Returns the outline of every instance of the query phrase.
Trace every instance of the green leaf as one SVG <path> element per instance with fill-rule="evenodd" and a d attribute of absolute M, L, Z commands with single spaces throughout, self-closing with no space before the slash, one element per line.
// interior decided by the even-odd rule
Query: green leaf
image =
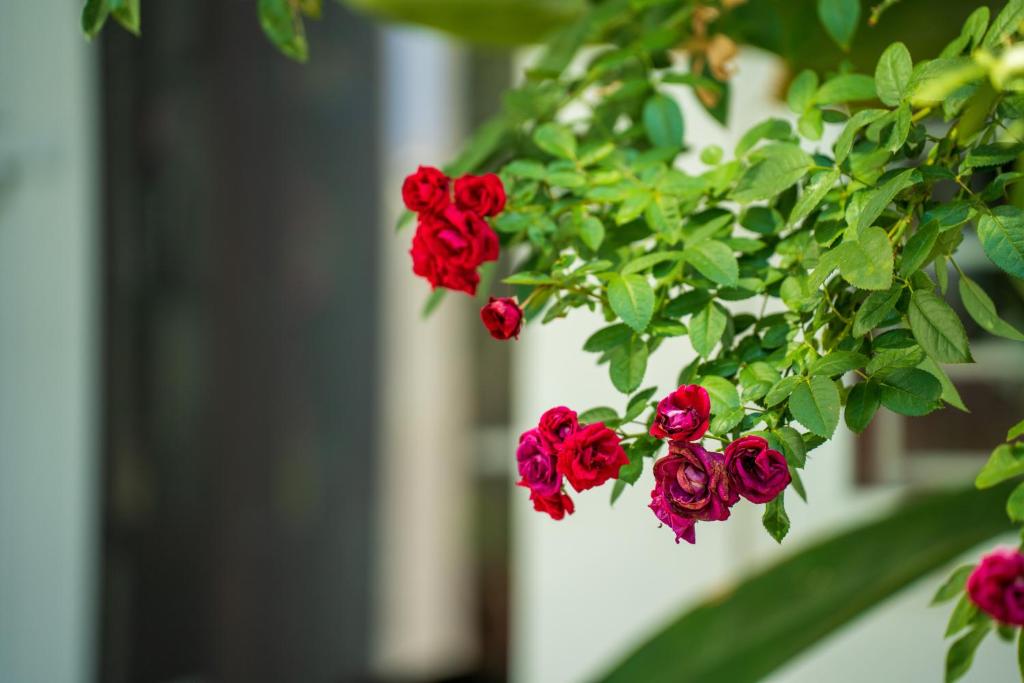
<path fill-rule="evenodd" d="M 787 97 L 787 104 L 794 113 L 801 114 L 812 105 L 814 95 L 818 87 L 818 76 L 812 69 L 805 69 L 793 79 L 788 90 Z"/>
<path fill-rule="evenodd" d="M 743 395 L 744 400 L 757 400 L 766 395 L 780 380 L 780 373 L 773 367 L 766 362 L 756 361 L 743 368 L 740 373 L 740 380 L 744 388 Z"/>
<path fill-rule="evenodd" d="M 1000 165 L 1013 161 L 1024 152 L 1024 144 L 1018 143 L 993 143 L 979 146 L 969 151 L 962 165 L 962 170 Z"/>
<path fill-rule="evenodd" d="M 903 251 L 899 272 L 904 277 L 908 277 L 925 265 L 939 234 L 938 223 L 930 222 L 921 227 L 908 239 Z"/>
<path fill-rule="evenodd" d="M 699 355 L 705 358 L 710 357 L 712 351 L 720 340 L 725 329 L 727 321 L 726 313 L 716 303 L 711 302 L 700 311 L 692 316 L 689 325 L 689 334 L 693 348 Z"/>
<path fill-rule="evenodd" d="M 533 134 L 533 140 L 540 149 L 553 156 L 566 159 L 575 159 L 577 148 L 576 139 L 571 130 L 565 126 L 552 122 L 548 122 L 538 127 Z"/>
<path fill-rule="evenodd" d="M 982 328 L 994 335 L 1017 341 L 1024 341 L 1024 335 L 1011 325 L 999 317 L 994 304 L 985 291 L 975 282 L 966 275 L 961 275 L 959 282 L 959 292 L 965 308 L 970 316 Z"/>
<path fill-rule="evenodd" d="M 583 350 L 590 352 L 602 352 L 623 344 L 627 342 L 632 334 L 628 326 L 624 324 L 615 324 L 599 330 L 592 334 L 584 343 Z"/>
<path fill-rule="evenodd" d="M 790 122 L 780 119 L 767 119 L 749 129 L 740 139 L 735 148 L 735 156 L 739 158 L 745 156 L 760 140 L 773 140 L 784 141 L 791 140 L 793 136 Z"/>
<path fill-rule="evenodd" d="M 626 412 L 623 417 L 624 422 L 632 420 L 641 414 L 649 401 L 657 390 L 657 387 L 649 387 L 631 397 L 627 405 Z"/>
<path fill-rule="evenodd" d="M 638 333 L 643 332 L 649 323 L 653 314 L 655 299 L 654 293 L 646 278 L 642 275 L 634 274 L 621 275 L 613 274 L 608 281 L 607 296 L 612 309 L 623 321 Z"/>
<path fill-rule="evenodd" d="M 991 25 L 982 42 L 982 46 L 989 49 L 997 47 L 1004 39 L 1017 31 L 1020 25 L 1024 20 L 1024 0 L 1009 0 L 1005 7 L 993 20 Z"/>
<path fill-rule="evenodd" d="M 962 677 L 969 669 L 972 663 L 975 652 L 977 648 L 990 631 L 989 623 L 977 626 L 961 638 L 952 644 L 947 654 L 946 660 L 945 683 L 952 683 Z"/>
<path fill-rule="evenodd" d="M 1024 420 L 1022 420 L 1009 429 L 1007 435 L 1006 439 L 1008 442 L 1016 439 L 1024 435 Z"/>
<path fill-rule="evenodd" d="M 962 324 L 955 312 L 944 300 L 929 290 L 917 290 L 912 295 L 908 312 L 910 327 L 919 344 L 936 361 L 942 363 L 963 363 L 972 361 L 967 336 Z"/>
<path fill-rule="evenodd" d="M 655 251 L 655 252 L 643 255 L 631 261 L 624 265 L 621 271 L 621 275 L 626 275 L 645 271 L 660 263 L 679 260 L 684 256 L 681 252 L 677 252 Z"/>
<path fill-rule="evenodd" d="M 758 161 L 748 168 L 740 178 L 732 195 L 734 200 L 743 203 L 773 198 L 800 180 L 808 171 L 814 161 L 798 146 L 786 143 L 773 143 L 757 150 Z"/>
<path fill-rule="evenodd" d="M 87 38 L 92 39 L 101 31 L 109 14 L 109 10 L 105 0 L 86 0 L 83 7 L 81 19 L 81 28 Z"/>
<path fill-rule="evenodd" d="M 448 290 L 443 288 L 438 288 L 433 290 L 432 290 L 425 301 L 421 311 L 421 317 L 424 319 L 428 318 L 436 309 L 442 301 Z"/>
<path fill-rule="evenodd" d="M 1007 500 L 1006 508 L 1008 516 L 1012 522 L 1019 524 L 1024 522 L 1024 483 L 1020 483 L 1013 491 Z"/>
<path fill-rule="evenodd" d="M 809 382 L 798 384 L 789 399 L 789 408 L 795 419 L 810 431 L 827 439 L 831 437 L 838 425 L 840 406 L 840 397 L 834 382 L 827 377 L 817 376 L 811 378 Z"/>
<path fill-rule="evenodd" d="M 445 172 L 452 176 L 457 176 L 477 170 L 490 158 L 495 154 L 501 144 L 511 132 L 510 122 L 503 115 L 498 115 L 478 126 L 466 145 L 455 159 L 444 167 Z"/>
<path fill-rule="evenodd" d="M 805 442 L 800 433 L 791 427 L 787 426 L 783 426 L 775 430 L 788 464 L 796 468 L 803 468 L 806 463 L 807 450 Z"/>
<path fill-rule="evenodd" d="M 1001 444 L 994 449 L 985 465 L 976 477 L 975 484 L 978 489 L 988 488 L 1007 480 L 1024 474 L 1024 444 L 1018 443 L 1011 444 Z"/>
<path fill-rule="evenodd" d="M 1024 279 L 1024 215 L 1020 209 L 1013 206 L 1005 205 L 997 207 L 989 214 L 983 215 L 978 223 L 978 236 L 985 252 L 990 260 L 1005 271 L 1018 278 Z"/>
<path fill-rule="evenodd" d="M 885 320 L 894 309 L 900 298 L 903 290 L 902 286 L 897 286 L 885 291 L 872 292 L 859 307 L 854 319 L 852 330 L 855 337 L 861 337 L 875 328 Z"/>
<path fill-rule="evenodd" d="M 684 130 L 684 123 L 682 113 L 676 101 L 664 95 L 656 94 L 647 99 L 643 108 L 642 117 L 648 139 L 654 147 L 681 149 Z"/>
<path fill-rule="evenodd" d="M 948 601 L 958 596 L 964 591 L 967 579 L 974 569 L 976 565 L 966 565 L 958 567 L 940 587 L 935 594 L 930 605 L 937 605 Z"/>
<path fill-rule="evenodd" d="M 957 603 L 949 619 L 945 633 L 945 637 L 949 637 L 958 633 L 968 626 L 978 613 L 978 609 L 965 593 Z"/>
<path fill-rule="evenodd" d="M 882 405 L 899 414 L 911 416 L 920 416 L 932 412 L 938 405 L 942 390 L 939 380 L 926 371 L 915 368 L 897 368 L 885 373 L 880 379 L 880 398 Z"/>
<path fill-rule="evenodd" d="M 738 283 L 739 269 L 738 263 L 731 249 L 723 243 L 712 240 L 705 240 L 688 247 L 684 252 L 685 260 L 703 275 L 716 283 L 728 286 L 734 286 Z"/>
<path fill-rule="evenodd" d="M 713 414 L 723 413 L 740 406 L 740 398 L 735 386 L 725 378 L 715 375 L 710 375 L 700 379 L 697 383 L 704 387 L 708 393 L 711 404 L 711 410 Z"/>
<path fill-rule="evenodd" d="M 837 350 L 813 361 L 808 368 L 808 373 L 812 375 L 821 375 L 832 377 L 863 367 L 869 360 L 867 356 L 857 352 Z"/>
<path fill-rule="evenodd" d="M 617 478 L 614 482 L 611 493 L 610 502 L 611 505 L 615 505 L 614 504 L 624 491 L 626 486 L 625 482 L 618 479 Z"/>
<path fill-rule="evenodd" d="M 616 389 L 625 394 L 629 394 L 636 390 L 642 382 L 646 371 L 648 359 L 648 349 L 645 343 L 634 334 L 627 343 L 613 349 L 609 354 L 610 359 L 609 374 L 612 382 Z"/>
<path fill-rule="evenodd" d="M 788 220 L 789 225 L 795 224 L 810 214 L 820 203 L 840 178 L 840 170 L 835 168 L 814 175 L 811 180 L 804 189 L 803 193 L 794 205 Z"/>
<path fill-rule="evenodd" d="M 112 14 L 117 21 L 127 30 L 137 36 L 140 35 L 140 25 L 141 19 L 140 4 L 140 0 L 121 0 L 116 9 L 112 9 Z"/>
<path fill-rule="evenodd" d="M 815 544 L 731 586 L 729 591 L 707 596 L 695 607 L 690 600 L 682 601 L 680 614 L 652 637 L 626 653 L 606 672 L 594 678 L 605 683 L 705 683 L 709 681 L 762 681 L 891 596 L 983 542 L 1010 528 L 1003 510 L 1004 490 L 987 492 L 964 491 L 953 494 L 934 494 L 893 510 L 882 519 L 864 524 Z M 807 599 L 809 587 L 814 586 L 814 599 Z M 680 665 L 680 652 L 686 652 L 685 666 Z"/>
<path fill-rule="evenodd" d="M 764 399 L 764 406 L 771 407 L 780 403 L 791 395 L 796 386 L 807 379 L 801 376 L 791 375 L 782 379 L 768 391 Z"/>
<path fill-rule="evenodd" d="M 1024 680 L 1024 628 L 1019 630 L 1017 645 L 1017 652 L 1018 668 L 1021 674 L 1022 680 Z"/>
<path fill-rule="evenodd" d="M 602 422 L 606 424 L 619 421 L 619 417 L 617 413 L 613 408 L 605 406 L 599 406 L 583 412 L 578 415 L 578 421 L 582 424 L 587 424 L 597 422 Z"/>
<path fill-rule="evenodd" d="M 901 191 L 913 184 L 913 176 L 917 169 L 907 169 L 891 178 L 878 188 L 869 192 L 869 197 L 857 217 L 855 229 L 857 233 L 862 233 L 865 229 L 874 224 L 876 220 Z"/>
<path fill-rule="evenodd" d="M 891 287 L 893 275 L 893 251 L 885 231 L 877 227 L 870 227 L 862 230 L 858 239 L 844 241 L 835 251 L 837 255 L 839 270 L 844 279 L 857 288 L 871 290 L 886 290 Z"/>
<path fill-rule="evenodd" d="M 860 16 L 860 0 L 818 0 L 817 5 L 818 15 L 823 25 L 830 36 L 839 46 L 848 51 L 857 28 Z"/>
<path fill-rule="evenodd" d="M 929 373 L 939 381 L 942 388 L 940 398 L 943 401 L 963 412 L 970 412 L 965 405 L 955 386 L 942 368 L 934 360 L 929 357 L 924 357 L 921 362 L 917 364 L 917 367 Z"/>
<path fill-rule="evenodd" d="M 874 381 L 865 381 L 853 386 L 848 396 L 845 411 L 845 421 L 848 427 L 855 433 L 862 433 L 871 422 L 881 402 L 881 392 L 879 386 Z"/>
<path fill-rule="evenodd" d="M 762 518 L 763 526 L 774 539 L 780 543 L 788 533 L 790 526 L 790 521 L 785 509 L 784 502 L 784 492 L 780 492 L 777 497 L 766 504 Z"/>
<path fill-rule="evenodd" d="M 881 109 L 866 109 L 857 112 L 849 119 L 837 139 L 834 148 L 836 163 L 841 164 L 848 156 L 852 148 L 854 140 L 858 132 L 864 127 L 886 115 L 888 111 Z"/>
<path fill-rule="evenodd" d="M 581 221 L 579 229 L 580 238 L 583 243 L 592 250 L 596 251 L 600 248 L 605 236 L 605 229 L 603 223 L 597 218 L 593 216 L 587 216 Z"/>
<path fill-rule="evenodd" d="M 308 45 L 306 39 L 303 22 L 297 6 L 292 5 L 288 0 L 259 0 L 258 8 L 261 27 L 268 38 L 284 54 L 290 58 L 300 62 L 305 62 L 308 58 Z"/>
<path fill-rule="evenodd" d="M 814 98 L 815 104 L 822 105 L 829 105 L 855 101 L 873 100 L 876 96 L 875 86 L 873 77 L 861 74 L 840 74 L 825 82 L 819 89 Z"/>
<path fill-rule="evenodd" d="M 885 104 L 891 106 L 896 106 L 909 96 L 909 87 L 913 65 L 910 53 L 905 45 L 901 42 L 892 43 L 882 54 L 877 64 L 875 72 L 875 85 L 879 99 Z"/>

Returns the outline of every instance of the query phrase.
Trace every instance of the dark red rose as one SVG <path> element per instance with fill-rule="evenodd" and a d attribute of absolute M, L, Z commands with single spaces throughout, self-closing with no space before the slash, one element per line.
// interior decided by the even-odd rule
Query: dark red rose
<path fill-rule="evenodd" d="M 403 201 L 409 210 L 420 213 L 439 214 L 450 205 L 450 179 L 442 172 L 435 168 L 427 166 L 420 166 L 416 173 L 409 175 L 403 183 L 402 190 Z"/>
<path fill-rule="evenodd" d="M 665 497 L 661 487 L 656 486 L 652 491 L 652 501 L 649 506 L 660 522 L 672 529 L 676 536 L 675 541 L 678 545 L 680 538 L 691 544 L 695 543 L 695 528 L 696 521 L 691 517 L 677 513 L 675 508 L 671 505 Z"/>
<path fill-rule="evenodd" d="M 738 501 L 738 495 L 731 489 L 722 454 L 707 451 L 696 443 L 673 442 L 667 455 L 656 461 L 653 469 L 656 482 L 652 495 L 652 508 L 660 519 L 673 515 L 686 519 L 705 521 L 718 521 L 727 519 L 730 515 L 730 507 Z"/>
<path fill-rule="evenodd" d="M 523 321 L 523 313 L 515 300 L 511 298 L 497 298 L 491 297 L 488 303 L 480 311 L 481 318 L 490 335 L 496 340 L 507 340 L 513 337 L 517 338 L 521 330 Z"/>
<path fill-rule="evenodd" d="M 730 478 L 733 489 L 740 495 L 754 503 L 768 503 L 790 484 L 791 478 L 786 459 L 780 452 L 770 449 L 767 441 L 759 436 L 749 434 L 729 444 L 724 451 L 726 471 Z"/>
<path fill-rule="evenodd" d="M 1024 556 L 1018 550 L 1010 548 L 998 548 L 991 553 L 983 557 L 967 580 L 967 592 L 970 599 L 982 610 L 1000 622 L 1020 626 L 1024 625 Z"/>
<path fill-rule="evenodd" d="M 576 491 L 580 492 L 600 485 L 608 480 L 617 476 L 621 466 L 628 463 L 628 458 L 619 444 L 619 437 L 602 423 L 598 422 L 581 427 L 567 438 L 558 453 L 558 468 Z"/>
<path fill-rule="evenodd" d="M 474 295 L 480 278 L 476 268 L 484 261 L 496 260 L 498 256 L 498 239 L 492 228 L 475 214 L 450 206 L 440 215 L 421 213 L 411 251 L 414 272 L 428 279 L 435 288 L 439 286 L 465 292 Z"/>
<path fill-rule="evenodd" d="M 542 438 L 538 429 L 531 429 L 521 434 L 516 454 L 518 469 L 521 478 L 518 485 L 528 488 L 533 492 L 545 497 L 554 497 L 561 489 L 563 477 L 557 470 L 557 458 L 554 452 L 549 449 Z"/>
<path fill-rule="evenodd" d="M 455 202 L 459 207 L 476 213 L 482 216 L 496 216 L 503 210 L 506 200 L 506 196 L 503 185 L 499 177 L 493 173 L 480 176 L 467 175 L 455 180 Z"/>
<path fill-rule="evenodd" d="M 655 418 L 650 430 L 652 436 L 672 441 L 691 442 L 701 440 L 709 427 L 710 400 L 705 389 L 698 385 L 683 385 L 659 402 Z"/>
<path fill-rule="evenodd" d="M 538 425 L 538 430 L 541 437 L 552 452 L 560 449 L 567 438 L 578 430 L 579 426 L 576 412 L 564 406 L 557 406 L 546 411 L 540 418 Z"/>
<path fill-rule="evenodd" d="M 574 504 L 570 497 L 565 493 L 559 492 L 552 496 L 546 497 L 532 491 L 530 497 L 536 511 L 548 513 L 553 520 L 562 520 L 566 514 L 572 514 L 574 511 Z"/>

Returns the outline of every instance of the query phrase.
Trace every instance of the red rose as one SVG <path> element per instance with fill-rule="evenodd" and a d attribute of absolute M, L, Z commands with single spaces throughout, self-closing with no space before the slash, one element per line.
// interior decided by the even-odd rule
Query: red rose
<path fill-rule="evenodd" d="M 733 490 L 754 503 L 766 503 L 772 500 L 789 485 L 791 478 L 786 459 L 780 452 L 770 449 L 766 440 L 760 436 L 751 435 L 740 438 L 728 445 L 724 451 L 726 471 L 730 478 Z"/>
<path fill-rule="evenodd" d="M 530 499 L 533 503 L 535 511 L 544 512 L 550 515 L 553 520 L 562 520 L 566 514 L 572 514 L 574 511 L 574 503 L 568 495 L 562 492 L 558 492 L 551 496 L 545 496 L 535 491 L 531 491 Z"/>
<path fill-rule="evenodd" d="M 618 475 L 619 469 L 629 461 L 619 442 L 619 437 L 602 423 L 598 422 L 584 426 L 567 438 L 558 454 L 558 468 L 576 491 L 580 492 L 600 485 Z"/>
<path fill-rule="evenodd" d="M 480 311 L 481 318 L 490 335 L 496 340 L 506 340 L 513 337 L 517 339 L 522 327 L 523 313 L 515 300 L 511 298 L 497 298 L 491 297 L 488 303 Z"/>
<path fill-rule="evenodd" d="M 554 452 L 560 449 L 567 438 L 578 430 L 579 426 L 576 412 L 564 406 L 559 406 L 550 409 L 541 416 L 538 425 L 538 430 L 541 437 L 549 449 Z"/>
<path fill-rule="evenodd" d="M 729 479 L 725 471 L 724 458 L 722 454 L 707 451 L 696 443 L 672 442 L 668 454 L 656 461 L 653 468 L 656 484 L 652 494 L 652 508 L 663 522 L 664 518 L 657 507 L 664 507 L 674 515 L 684 519 L 707 521 L 720 521 L 730 517 L 730 507 L 738 501 L 739 497 L 731 488 Z M 677 537 L 683 534 L 676 530 Z"/>
<path fill-rule="evenodd" d="M 968 578 L 966 587 L 969 599 L 983 611 L 1002 623 L 1020 626 L 1024 625 L 1024 555 L 1014 548 L 998 548 L 984 557 Z"/>
<path fill-rule="evenodd" d="M 480 176 L 467 175 L 455 180 L 455 202 L 459 207 L 476 213 L 482 216 L 496 216 L 504 209 L 506 197 L 503 185 L 498 176 L 493 173 Z"/>
<path fill-rule="evenodd" d="M 657 407 L 655 419 L 650 429 L 650 433 L 653 437 L 682 442 L 695 442 L 703 437 L 709 427 L 710 400 L 705 389 L 698 385 L 683 385 L 660 401 Z"/>
<path fill-rule="evenodd" d="M 425 166 L 420 166 L 417 172 L 408 176 L 403 183 L 402 190 L 403 201 L 408 209 L 415 212 L 437 214 L 441 212 L 450 205 L 450 179 L 442 172 L 436 168 Z"/>
<path fill-rule="evenodd" d="M 465 292 L 474 295 L 480 278 L 476 268 L 483 262 L 498 259 L 498 239 L 492 228 L 476 214 L 450 206 L 440 215 L 421 213 L 410 253 L 413 258 L 413 272 L 429 280 L 434 288 L 439 286 Z"/>

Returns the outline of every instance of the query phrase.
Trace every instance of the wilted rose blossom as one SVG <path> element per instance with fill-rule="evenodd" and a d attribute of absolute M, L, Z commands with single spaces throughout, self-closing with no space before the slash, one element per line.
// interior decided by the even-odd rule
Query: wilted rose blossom
<path fill-rule="evenodd" d="M 560 491 L 562 483 L 562 475 L 557 472 L 557 458 L 554 452 L 549 449 L 541 437 L 539 430 L 531 429 L 521 434 L 516 454 L 518 469 L 521 478 L 517 485 L 525 487 L 542 496 L 553 496 Z"/>
<path fill-rule="evenodd" d="M 650 434 L 657 438 L 667 439 L 671 441 L 692 442 L 700 440 L 708 430 L 710 411 L 710 399 L 705 389 L 698 385 L 683 385 L 659 402 L 655 418 L 650 429 Z"/>
<path fill-rule="evenodd" d="M 729 443 L 724 452 L 726 470 L 730 478 L 733 489 L 740 495 L 755 503 L 765 503 L 770 501 L 789 485 L 791 478 L 786 459 L 780 452 L 770 449 L 767 441 L 760 436 L 748 435 Z"/>
<path fill-rule="evenodd" d="M 619 443 L 619 437 L 602 423 L 598 422 L 581 427 L 566 438 L 558 454 L 558 468 L 576 491 L 580 492 L 601 485 L 609 479 L 617 476 L 621 466 L 628 463 L 628 458 Z"/>
<path fill-rule="evenodd" d="M 706 451 L 697 443 L 672 442 L 668 454 L 654 464 L 655 485 L 650 506 L 660 521 L 667 524 L 676 532 L 677 540 L 681 537 L 693 543 L 692 532 L 683 520 L 700 521 L 718 521 L 727 519 L 730 515 L 730 507 L 738 501 L 738 495 L 731 489 L 729 479 L 725 471 L 723 454 Z"/>
<path fill-rule="evenodd" d="M 557 406 L 546 411 L 539 419 L 538 428 L 540 435 L 550 450 L 555 451 L 561 448 L 564 441 L 579 428 L 578 418 L 576 412 L 564 406 Z"/>
<path fill-rule="evenodd" d="M 403 201 L 409 210 L 420 213 L 439 214 L 450 205 L 450 179 L 442 172 L 435 168 L 427 166 L 420 166 L 416 172 L 408 176 L 403 183 L 402 190 Z"/>
<path fill-rule="evenodd" d="M 482 216 L 496 216 L 505 208 L 506 196 L 503 185 L 499 177 L 493 173 L 480 176 L 467 175 L 455 180 L 455 202 L 459 207 L 476 213 Z"/>
<path fill-rule="evenodd" d="M 1018 550 L 1010 548 L 998 548 L 983 558 L 967 580 L 967 592 L 971 600 L 982 610 L 1002 623 L 1020 626 L 1024 625 L 1024 556 Z"/>
<path fill-rule="evenodd" d="M 517 339 L 522 327 L 523 313 L 514 298 L 500 298 L 490 297 L 488 304 L 481 308 L 480 314 L 485 327 L 493 338 L 500 340 L 505 340 L 515 337 Z"/>
<path fill-rule="evenodd" d="M 551 496 L 542 496 L 534 491 L 530 497 L 536 511 L 547 513 L 553 520 L 562 520 L 566 514 L 572 514 L 574 511 L 574 504 L 571 498 L 565 493 L 559 492 Z"/>

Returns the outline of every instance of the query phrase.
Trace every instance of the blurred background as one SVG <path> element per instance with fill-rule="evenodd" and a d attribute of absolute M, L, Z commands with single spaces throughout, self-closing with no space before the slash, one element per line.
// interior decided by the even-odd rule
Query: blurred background
<path fill-rule="evenodd" d="M 427 29 L 382 24 L 335 3 L 325 4 L 323 20 L 307 23 L 312 59 L 304 66 L 285 59 L 267 42 L 255 18 L 255 3 L 241 0 L 144 2 L 141 40 L 111 26 L 91 45 L 80 35 L 77 0 L 0 3 L 0 681 L 7 683 L 462 681 L 572 682 L 590 680 L 680 609 L 799 546 L 876 513 L 908 488 L 967 482 L 1024 408 L 1024 359 L 1011 343 L 978 336 L 975 365 L 952 368 L 972 416 L 947 409 L 913 421 L 885 412 L 859 440 L 846 432 L 815 453 L 805 475 L 813 506 L 793 500 L 791 536 L 780 549 L 764 533 L 754 506 L 739 506 L 730 524 L 701 527 L 699 546 L 676 546 L 647 509 L 650 472 L 611 508 L 601 493 L 577 498 L 578 514 L 558 524 L 533 512 L 524 491 L 513 486 L 515 437 L 552 404 L 583 408 L 621 401 L 580 345 L 598 323 L 581 315 L 550 328 L 530 327 L 517 344 L 492 342 L 477 321 L 478 303 L 453 295 L 429 321 L 419 316 L 428 287 L 409 272 L 407 233 L 395 235 L 401 179 L 420 163 L 442 165 L 476 125 L 493 112 L 531 50 L 473 47 Z M 940 680 L 945 612 L 926 608 L 937 572 L 772 676 L 777 681 L 864 680 Z M 786 60 L 754 46 L 740 51 L 728 129 L 711 120 L 688 94 L 680 93 L 691 143 L 733 145 L 738 133 L 767 116 L 789 116 L 778 97 L 814 41 L 807 39 Z M 1021 292 L 969 244 L 960 263 L 991 293 L 1006 320 L 1024 323 Z M 1008 645 L 989 639 L 966 681 L 1012 680 L 1016 666 Z M 666 392 L 693 351 L 681 343 L 664 345 L 647 372 Z M 922 45 L 942 45 L 975 3 L 931 2 L 952 18 L 920 26 Z M 852 60 L 871 65 L 885 39 L 875 35 Z"/>

